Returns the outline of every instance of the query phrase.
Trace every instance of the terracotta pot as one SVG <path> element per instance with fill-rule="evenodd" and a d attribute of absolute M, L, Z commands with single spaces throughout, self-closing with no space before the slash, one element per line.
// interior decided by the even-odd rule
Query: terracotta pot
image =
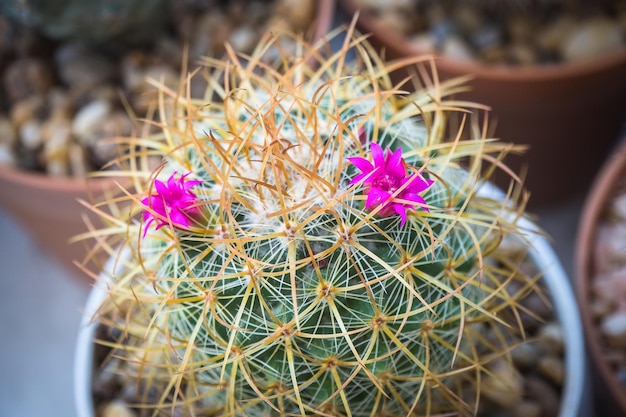
<path fill-rule="evenodd" d="M 527 168 L 526 187 L 531 192 L 530 209 L 554 205 L 583 193 L 590 184 L 590 179 L 599 167 L 617 138 L 626 116 L 626 101 L 622 100 L 626 93 L 626 50 L 581 63 L 571 63 L 548 66 L 516 67 L 495 66 L 473 61 L 456 60 L 443 56 L 437 58 L 438 72 L 441 79 L 472 75 L 471 90 L 458 96 L 492 107 L 491 117 L 497 122 L 495 135 L 507 142 L 529 145 L 529 149 L 523 156 L 511 155 L 505 162 L 517 172 Z M 361 31 L 372 35 L 372 42 L 379 48 L 384 48 L 389 59 L 426 54 L 398 32 L 384 27 L 365 11 L 359 10 L 358 26 Z M 358 12 L 355 0 L 340 0 L 339 4 L 350 16 Z"/>
<path fill-rule="evenodd" d="M 315 28 L 312 35 L 313 43 L 327 35 L 331 30 L 333 28 L 337 4 L 335 0 L 318 0 L 316 8 L 316 19 L 314 24 Z"/>
<path fill-rule="evenodd" d="M 576 259 L 575 269 L 577 274 L 576 279 L 576 291 L 581 312 L 586 341 L 594 373 L 596 394 L 603 416 L 626 416 L 626 396 L 617 379 L 604 358 L 604 342 L 597 323 L 593 318 L 591 286 L 597 268 L 594 262 L 594 257 L 598 227 L 604 216 L 612 198 L 615 194 L 617 184 L 622 183 L 626 177 L 626 139 L 622 144 L 612 153 L 603 166 L 594 181 L 583 207 L 580 219 L 575 251 Z"/>
<path fill-rule="evenodd" d="M 75 260 L 81 260 L 86 254 L 83 243 L 68 243 L 71 238 L 88 230 L 83 220 L 82 215 L 90 215 L 90 211 L 78 202 L 79 199 L 91 201 L 107 190 L 118 190 L 114 179 L 92 179 L 94 180 L 50 177 L 39 173 L 23 171 L 8 167 L 0 167 L 0 205 L 42 249 L 46 254 L 59 261 L 62 266 L 82 277 L 86 276 L 73 264 Z M 318 40 L 329 32 L 332 26 L 335 13 L 336 4 L 334 0 L 320 0 L 316 6 L 316 19 L 310 35 L 313 40 Z M 93 222 L 97 220 L 96 216 L 90 216 Z"/>
<path fill-rule="evenodd" d="M 58 261 L 60 265 L 79 276 L 84 277 L 83 273 L 72 263 L 76 260 L 82 260 L 87 253 L 82 243 L 69 243 L 72 237 L 87 231 L 83 216 L 87 216 L 93 221 L 98 221 L 96 216 L 92 215 L 89 210 L 79 203 L 79 199 L 89 202 L 106 192 L 117 190 L 114 179 L 103 178 L 99 179 L 85 179 L 53 178 L 42 174 L 9 168 L 0 168 L 0 205 L 38 245 L 46 255 Z"/>

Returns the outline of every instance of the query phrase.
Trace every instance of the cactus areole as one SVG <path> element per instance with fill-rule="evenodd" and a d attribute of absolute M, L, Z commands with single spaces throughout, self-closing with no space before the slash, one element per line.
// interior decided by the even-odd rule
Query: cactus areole
<path fill-rule="evenodd" d="M 480 379 L 489 361 L 506 354 L 520 331 L 519 323 L 506 321 L 507 311 L 516 309 L 516 297 L 504 283 L 524 276 L 515 262 L 501 262 L 489 258 L 506 235 L 518 233 L 514 216 L 522 211 L 517 201 L 498 202 L 476 196 L 476 190 L 511 147 L 488 137 L 480 105 L 454 100 L 453 95 L 464 88 L 461 80 L 438 83 L 433 62 L 420 57 L 403 63 L 416 74 L 394 84 L 388 67 L 363 39 L 349 30 L 338 52 L 327 52 L 328 45 L 310 45 L 296 37 L 289 37 L 290 50 L 282 37 L 267 35 L 252 56 L 208 60 L 196 76 L 204 78 L 208 88 L 201 98 L 190 97 L 186 85 L 177 93 L 158 84 L 161 134 L 128 139 L 127 163 L 136 188 L 124 194 L 128 207 L 105 233 L 98 232 L 98 245 L 114 252 L 114 245 L 101 236 L 121 237 L 133 254 L 122 275 L 112 277 L 109 299 L 100 311 L 124 336 L 115 354 L 133 363 L 142 399 L 158 415 L 291 416 L 419 416 L 453 411 L 472 415 L 480 397 Z M 485 329 L 500 336 L 486 341 Z M 153 170 L 155 154 L 161 163 Z"/>

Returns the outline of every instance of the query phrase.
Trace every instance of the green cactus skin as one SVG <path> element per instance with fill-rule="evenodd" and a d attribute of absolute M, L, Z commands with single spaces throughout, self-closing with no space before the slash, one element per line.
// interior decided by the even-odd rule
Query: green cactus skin
<path fill-rule="evenodd" d="M 124 340 L 112 347 L 134 367 L 151 414 L 250 416 L 419 416 L 455 411 L 463 415 L 474 414 L 479 393 L 467 395 L 467 387 L 480 391 L 480 377 L 491 360 L 506 356 L 522 332 L 514 314 L 522 293 L 531 291 L 538 277 L 526 277 L 516 261 L 496 262 L 492 255 L 506 236 L 519 234 L 515 220 L 523 211 L 523 203 L 510 196 L 505 203 L 479 197 L 477 191 L 506 153 L 518 149 L 487 137 L 486 126 L 477 121 L 484 107 L 452 98 L 464 88 L 464 79 L 438 83 L 432 62 L 419 57 L 396 66 L 418 70 L 411 87 L 391 82 L 392 62 L 386 66 L 364 39 L 349 31 L 339 52 L 325 54 L 325 44 L 313 46 L 295 38 L 298 53 L 281 50 L 279 37 L 268 35 L 246 61 L 232 54 L 228 62 L 212 59 L 206 61 L 209 87 L 204 98 L 190 98 L 159 86 L 162 134 L 129 139 L 128 172 L 137 190 L 120 199 L 93 206 L 98 212 L 103 205 L 131 201 L 131 209 L 109 218 L 110 228 L 93 231 L 100 247 L 114 255 L 121 238 L 133 256 L 119 259 L 127 272 L 113 278 L 100 320 L 123 331 Z M 354 156 L 369 157 L 370 140 L 392 149 L 402 148 L 409 171 L 419 172 L 436 182 L 423 195 L 431 210 L 413 209 L 403 227 L 398 216 L 382 217 L 364 207 L 365 191 L 360 184 L 349 184 L 358 171 L 345 159 Z M 188 179 L 204 181 L 194 188 L 201 214 L 187 230 L 168 226 L 144 233 L 140 200 L 153 191 L 154 178 L 166 178 L 174 172 L 191 172 Z M 148 165 L 155 157 L 163 159 L 156 171 Z M 514 291 L 507 284 L 515 281 L 522 290 Z"/>

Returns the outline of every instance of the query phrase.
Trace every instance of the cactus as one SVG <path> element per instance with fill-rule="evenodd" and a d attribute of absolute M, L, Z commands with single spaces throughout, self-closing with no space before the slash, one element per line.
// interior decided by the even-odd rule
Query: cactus
<path fill-rule="evenodd" d="M 386 62 L 350 27 L 333 51 L 326 42 L 312 45 L 294 36 L 295 49 L 281 49 L 283 37 L 267 33 L 251 56 L 239 57 L 231 49 L 228 60 L 206 59 L 204 76 L 209 86 L 204 97 L 188 97 L 186 84 L 177 93 L 154 81 L 159 93 L 160 133 L 125 139 L 127 154 L 121 162 L 131 185 L 121 197 L 92 205 L 109 225 L 86 234 L 97 241 L 95 250 L 106 250 L 121 268 L 106 283 L 109 296 L 96 318 L 118 331 L 113 355 L 127 359 L 137 381 L 137 402 L 152 415 L 418 416 L 455 411 L 463 415 L 477 411 L 481 381 L 493 360 L 504 359 L 524 334 L 518 316 L 519 298 L 534 290 L 538 277 L 525 275 L 520 259 L 504 258 L 497 249 L 506 237 L 522 235 L 515 220 L 524 213 L 524 193 L 515 192 L 519 181 L 500 161 L 518 147 L 490 138 L 485 107 L 453 98 L 466 88 L 464 79 L 439 82 L 433 60 L 418 57 L 398 62 Z M 497 168 L 511 175 L 512 186 L 502 202 L 479 194 L 479 190 Z M 393 81 L 397 69 L 415 72 L 412 77 Z M 119 206 L 108 215 L 104 209 Z"/>

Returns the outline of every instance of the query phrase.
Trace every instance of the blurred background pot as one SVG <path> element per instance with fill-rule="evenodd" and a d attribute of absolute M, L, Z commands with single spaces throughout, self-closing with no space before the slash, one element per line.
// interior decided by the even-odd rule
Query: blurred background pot
<path fill-rule="evenodd" d="M 143 1 L 97 1 L 68 0 L 52 5 L 47 1 L 24 2 L 9 0 L 0 3 L 0 207 L 16 220 L 42 249 L 72 271 L 79 272 L 73 261 L 85 257 L 84 243 L 68 244 L 69 238 L 87 231 L 82 216 L 89 213 L 77 200 L 90 200 L 104 192 L 117 190 L 113 179 L 86 179 L 89 173 L 100 169 L 118 156 L 117 148 L 105 140 L 117 136 L 130 136 L 147 127 L 138 120 L 148 115 L 156 99 L 146 79 L 151 78 L 172 86 L 177 86 L 184 59 L 184 47 L 189 46 L 187 58 L 191 69 L 204 56 L 218 56 L 224 52 L 224 42 L 229 42 L 236 51 L 245 52 L 255 44 L 267 25 L 274 27 L 281 24 L 312 39 L 319 39 L 331 30 L 335 8 L 335 0 L 264 0 L 248 1 L 158 0 L 146 7 Z"/>
<path fill-rule="evenodd" d="M 65 268 L 72 272 L 83 275 L 72 262 L 82 260 L 87 254 L 83 243 L 70 243 L 71 238 L 86 231 L 84 215 L 92 221 L 97 221 L 96 217 L 91 215 L 89 211 L 79 203 L 79 199 L 87 201 L 106 192 L 114 192 L 118 189 L 113 179 L 87 179 L 53 178 L 40 174 L 8 168 L 0 168 L 0 205 L 36 243 L 46 255 L 55 259 Z"/>
<path fill-rule="evenodd" d="M 601 416 L 626 416 L 626 281 L 624 274 L 626 270 L 626 193 L 626 140 L 623 140 L 606 161 L 596 177 L 584 205 L 580 219 L 575 253 L 576 289 L 586 341 L 592 364 L 595 393 Z"/>
<path fill-rule="evenodd" d="M 340 4 L 348 15 L 360 12 L 358 24 L 361 31 L 372 35 L 372 42 L 385 50 L 388 59 L 423 54 L 436 54 L 439 75 L 442 79 L 472 75 L 471 90 L 457 96 L 492 106 L 492 115 L 496 120 L 495 136 L 512 143 L 529 145 L 529 149 L 524 156 L 509 156 L 506 163 L 518 172 L 527 168 L 526 185 L 531 192 L 530 209 L 558 204 L 568 199 L 582 195 L 616 139 L 626 119 L 626 102 L 622 99 L 626 93 L 626 49 L 623 43 L 624 33 L 617 21 L 626 14 L 626 8 L 615 2 L 615 24 L 609 27 L 605 19 L 590 19 L 581 24 L 569 22 L 568 29 L 551 28 L 553 37 L 585 31 L 589 25 L 597 29 L 601 51 L 596 55 L 588 36 L 576 43 L 577 51 L 568 51 L 570 61 L 536 65 L 528 50 L 516 50 L 516 57 L 502 57 L 504 63 L 489 63 L 499 52 L 477 59 L 455 36 L 449 24 L 457 24 L 454 19 L 469 21 L 458 24 L 476 24 L 470 8 L 480 6 L 512 10 L 516 22 L 525 18 L 527 26 L 523 29 L 516 25 L 517 36 L 536 39 L 540 30 L 532 27 L 533 17 L 527 8 L 531 4 L 578 4 L 574 1 L 550 2 L 434 2 L 410 0 L 396 0 L 381 2 L 362 0 L 340 0 Z M 440 9 L 420 18 L 437 20 L 441 25 L 431 28 L 421 21 L 425 35 L 409 37 L 402 34 L 403 27 L 415 17 L 417 4 L 458 4 L 467 14 L 447 15 Z M 496 35 L 494 28 L 477 20 L 481 29 L 479 42 L 491 42 Z M 436 44 L 440 41 L 445 43 L 440 51 Z"/>

